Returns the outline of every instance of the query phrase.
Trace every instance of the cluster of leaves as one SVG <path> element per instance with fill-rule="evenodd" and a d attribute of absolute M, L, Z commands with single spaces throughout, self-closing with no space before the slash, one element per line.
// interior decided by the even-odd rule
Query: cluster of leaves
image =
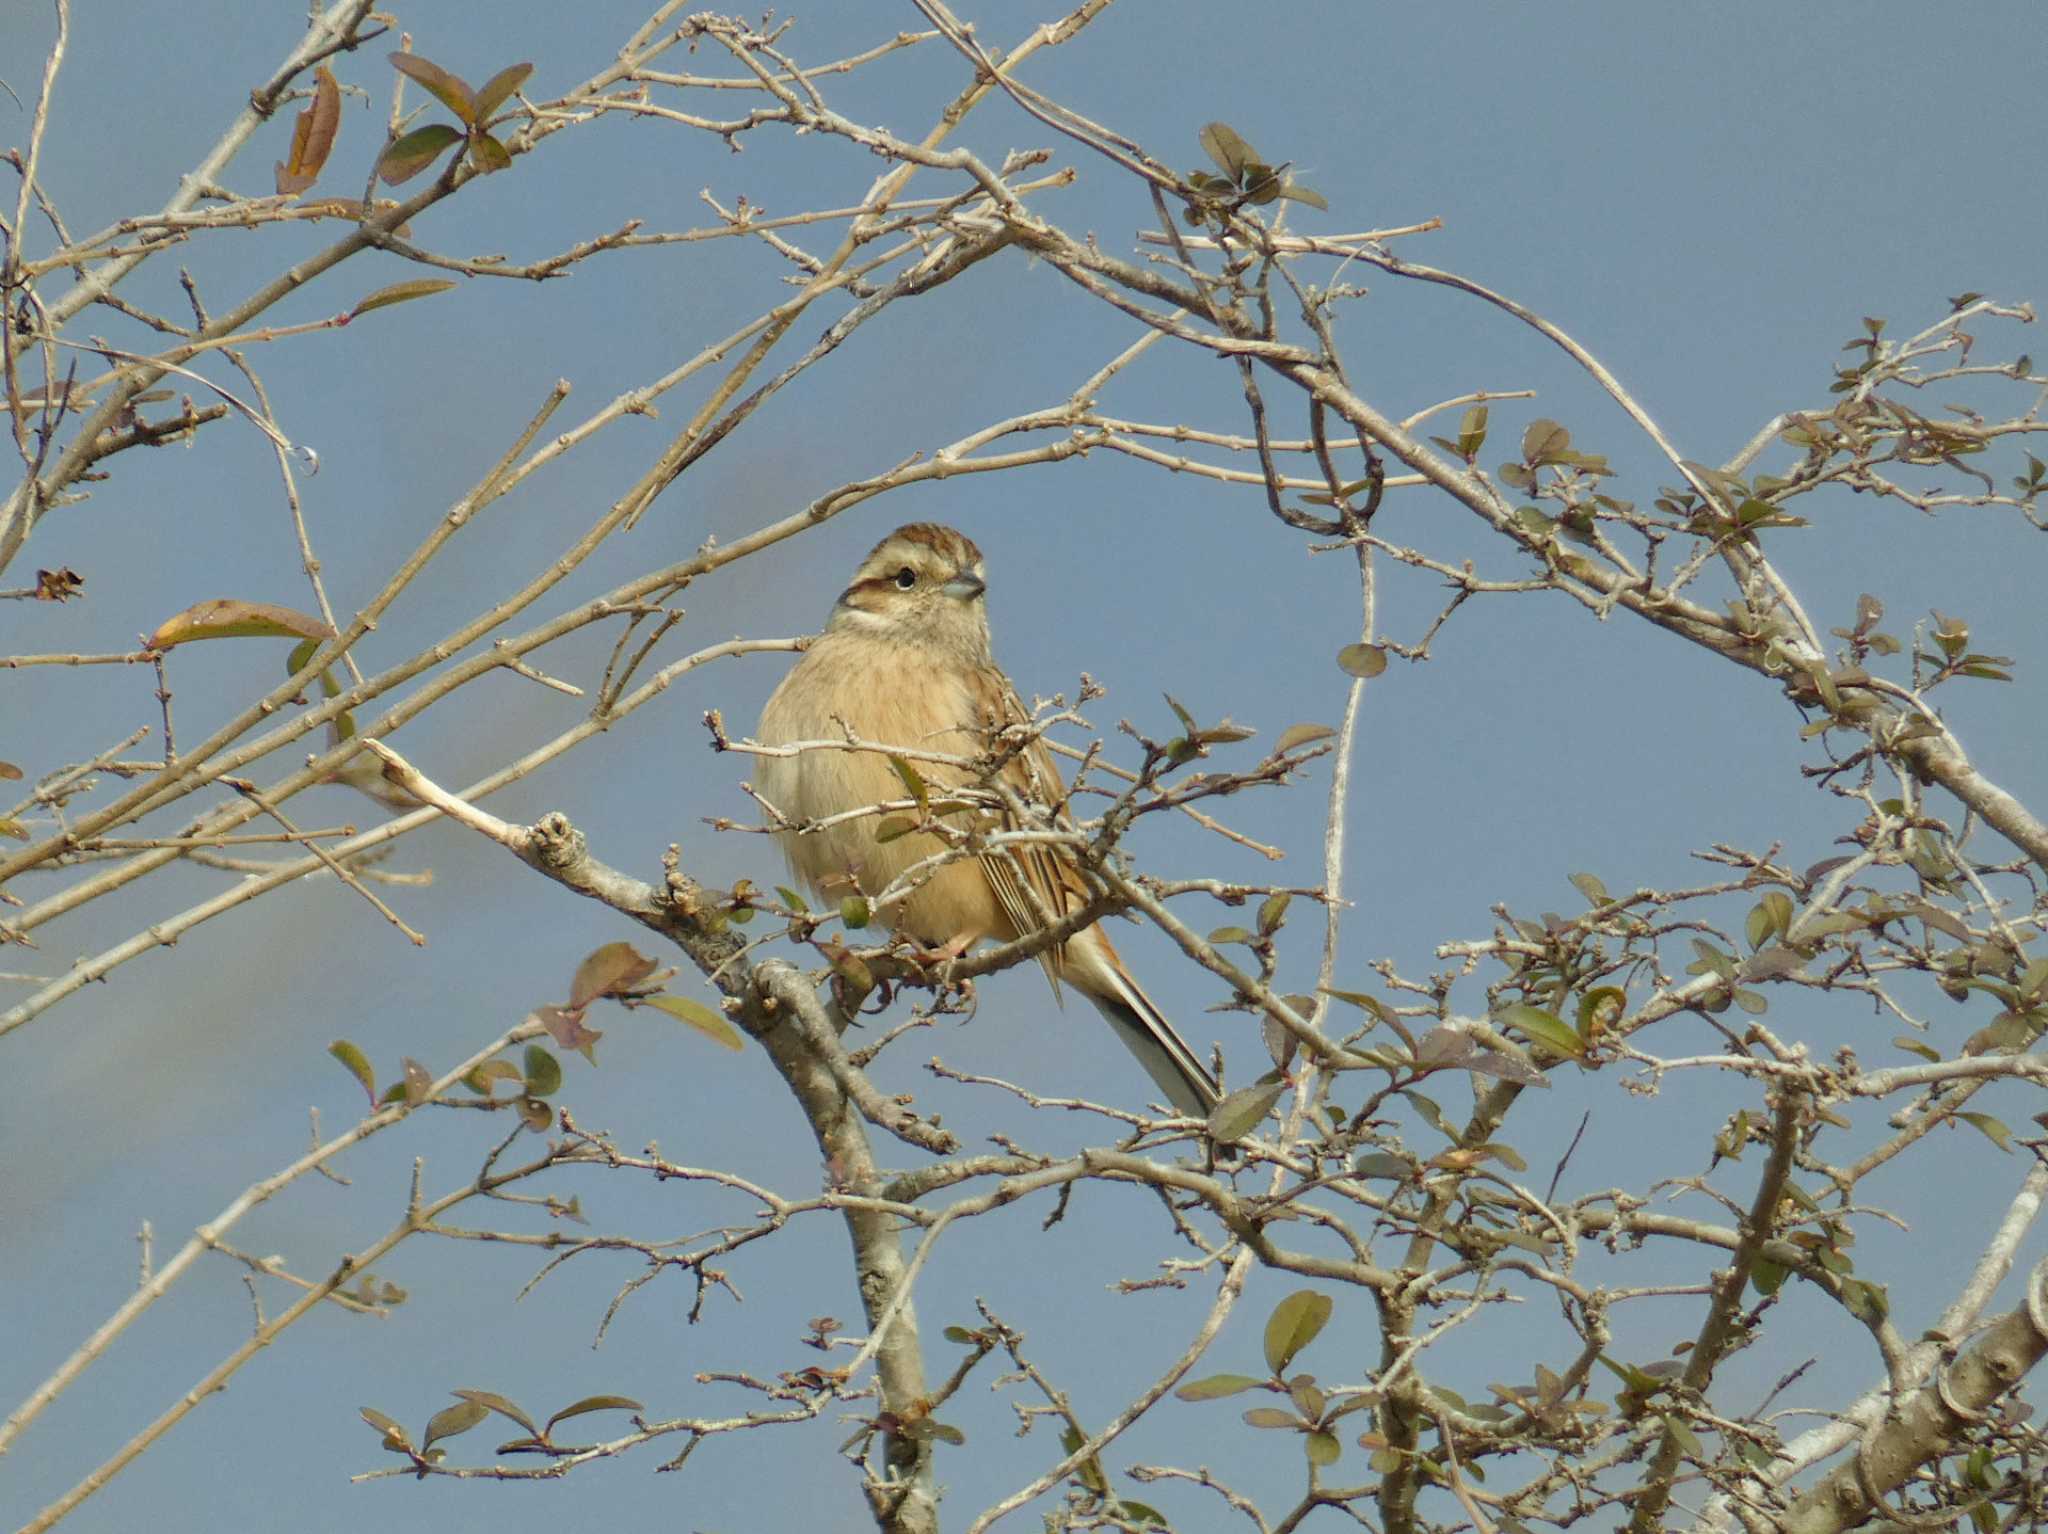
<path fill-rule="evenodd" d="M 514 1402 L 496 1393 L 473 1388 L 452 1391 L 460 1402 L 435 1414 L 426 1425 L 417 1448 L 398 1421 L 372 1407 L 359 1408 L 362 1419 L 381 1435 L 381 1446 L 411 1460 L 420 1479 L 446 1460 L 446 1451 L 437 1447 L 439 1442 L 469 1431 L 495 1412 L 521 1426 L 528 1435 L 499 1445 L 495 1452 L 500 1455 L 524 1453 L 555 1455 L 579 1452 L 556 1444 L 551 1436 L 558 1423 L 599 1411 L 627 1411 L 635 1414 L 635 1426 L 645 1429 L 637 1414 L 644 1410 L 640 1402 L 621 1395 L 594 1395 L 580 1400 L 552 1414 L 542 1426 Z"/>
<path fill-rule="evenodd" d="M 721 1046 L 738 1052 L 744 1048 L 743 1037 L 730 1021 L 703 1003 L 661 989 L 678 972 L 673 967 L 660 971 L 655 961 L 638 953 L 628 942 L 614 942 L 596 949 L 580 963 L 572 979 L 568 1002 L 537 1007 L 534 1016 L 563 1048 L 577 1050 L 594 1066 L 596 1062 L 594 1047 L 603 1033 L 586 1025 L 585 1017 L 590 1006 L 601 999 L 611 998 L 628 1007 L 650 1006 L 677 1019 Z"/>
<path fill-rule="evenodd" d="M 428 91 L 457 117 L 460 127 L 434 122 L 404 133 L 387 147 L 378 162 L 378 174 L 387 184 L 398 185 L 422 172 L 450 145 L 465 144 L 471 165 L 482 174 L 510 168 L 511 156 L 503 142 L 492 134 L 493 115 L 519 88 L 534 69 L 531 63 L 514 64 L 497 72 L 480 88 L 472 88 L 460 77 L 413 53 L 392 54 L 392 66 Z"/>
<path fill-rule="evenodd" d="M 1598 491 L 1597 484 L 1613 473 L 1605 456 L 1574 449 L 1569 430 L 1554 420 L 1539 417 L 1528 424 L 1523 433 L 1520 458 L 1500 465 L 1497 472 L 1500 481 L 1540 501 L 1555 501 L 1562 509 L 1553 517 L 1534 504 L 1522 505 L 1515 513 L 1516 525 L 1542 543 L 1560 537 L 1581 545 L 1590 545 L 1597 517 L 1602 512 L 1622 517 L 1634 511 L 1633 504 Z M 1474 407 L 1481 412 L 1476 427 L 1461 428 L 1457 448 L 1461 456 L 1468 450 L 1475 461 L 1485 437 L 1484 407 Z"/>
<path fill-rule="evenodd" d="M 532 1015 L 560 1047 L 576 1051 L 595 1066 L 595 1046 L 603 1035 L 585 1022 L 588 1008 L 601 999 L 611 998 L 627 1006 L 651 1006 L 673 1017 L 722 1046 L 737 1051 L 744 1049 L 743 1037 L 730 1021 L 700 1002 L 659 989 L 677 970 L 657 971 L 657 965 L 623 942 L 614 942 L 590 953 L 573 975 L 568 1002 L 537 1007 Z M 554 1121 L 544 1100 L 559 1090 L 564 1077 L 559 1059 L 541 1045 L 527 1045 L 520 1065 L 505 1059 L 484 1060 L 463 1077 L 463 1085 L 478 1096 L 515 1105 L 530 1128 L 543 1133 Z M 380 1093 L 373 1067 L 360 1047 L 345 1039 L 331 1043 L 327 1052 L 343 1064 L 363 1087 L 373 1108 L 399 1103 L 417 1106 L 431 1099 L 433 1076 L 417 1059 L 403 1058 L 400 1077 Z M 515 1084 L 515 1096 L 502 1100 L 494 1099 L 495 1087 L 502 1082 Z"/>
<path fill-rule="evenodd" d="M 1218 168 L 1220 175 L 1198 170 L 1189 172 L 1185 182 L 1185 219 L 1192 228 L 1212 223 L 1223 227 L 1239 208 L 1287 200 L 1326 210 L 1329 204 L 1321 194 L 1292 180 L 1285 165 L 1274 166 L 1266 162 L 1228 123 L 1210 122 L 1200 131 L 1200 145 Z"/>
<path fill-rule="evenodd" d="M 417 83 L 456 116 L 459 126 L 436 122 L 412 129 L 391 142 L 379 157 L 376 174 L 388 184 L 397 185 L 421 173 L 450 145 L 465 144 L 470 163 L 482 174 L 509 168 L 512 159 L 506 145 L 490 130 L 503 120 L 492 116 L 518 91 L 535 67 L 530 63 L 515 64 L 497 72 L 480 88 L 473 88 L 457 75 L 414 53 L 402 52 L 389 56 L 392 67 Z M 324 64 L 316 70 L 310 102 L 295 120 L 292 142 L 286 157 L 275 164 L 274 183 L 278 195 L 296 195 L 312 188 L 331 157 L 341 123 L 341 92 L 335 77 Z"/>
<path fill-rule="evenodd" d="M 544 1100 L 560 1088 L 563 1078 L 560 1062 L 540 1045 L 527 1045 L 521 1065 L 502 1059 L 485 1060 L 463 1077 L 463 1085 L 471 1091 L 492 1101 L 498 1082 L 513 1082 L 517 1089 L 514 1097 L 504 1100 L 515 1106 L 529 1127 L 542 1132 L 553 1125 L 553 1115 Z M 338 1038 L 326 1051 L 344 1066 L 364 1090 L 373 1109 L 398 1104 L 417 1107 L 432 1100 L 433 1075 L 421 1062 L 409 1056 L 402 1058 L 399 1077 L 379 1093 L 375 1070 L 364 1051 L 350 1040 Z"/>
<path fill-rule="evenodd" d="M 1232 1373 L 1212 1375 L 1177 1388 L 1176 1398 L 1192 1403 L 1227 1398 L 1252 1390 L 1263 1390 L 1288 1399 L 1290 1407 L 1252 1407 L 1242 1417 L 1251 1428 L 1297 1432 L 1302 1436 L 1308 1460 L 1317 1467 L 1332 1464 L 1341 1456 L 1342 1446 L 1334 1426 L 1344 1416 L 1371 1407 L 1371 1395 L 1355 1393 L 1333 1403 L 1310 1374 L 1286 1375 L 1293 1360 L 1323 1331 L 1335 1309 L 1331 1297 L 1313 1290 L 1299 1290 L 1282 1299 L 1270 1314 L 1263 1332 L 1263 1351 L 1269 1374 L 1263 1377 Z"/>
<path fill-rule="evenodd" d="M 1286 1406 L 1256 1406 L 1243 1411 L 1243 1421 L 1251 1428 L 1299 1434 L 1309 1463 L 1318 1469 L 1337 1463 L 1345 1449 L 1338 1425 L 1348 1415 L 1377 1410 L 1378 1394 L 1370 1390 L 1347 1391 L 1334 1396 L 1322 1389 L 1312 1373 L 1288 1373 L 1297 1357 L 1323 1332 L 1335 1309 L 1329 1295 L 1302 1289 L 1280 1300 L 1267 1319 L 1262 1338 L 1267 1374 L 1218 1373 L 1180 1386 L 1175 1395 L 1184 1402 L 1207 1402 L 1259 1391 L 1285 1399 Z M 1439 1384 L 1426 1387 L 1426 1402 L 1493 1428 L 1530 1433 L 1542 1441 L 1559 1442 L 1582 1438 L 1586 1424 L 1617 1412 L 1628 1421 L 1657 1417 L 1693 1457 L 1706 1452 L 1697 1435 L 1672 1407 L 1670 1392 L 1684 1370 L 1680 1361 L 1668 1358 L 1640 1365 L 1601 1354 L 1597 1358 L 1622 1384 L 1612 1406 L 1537 1363 L 1530 1384 L 1491 1384 L 1492 1402 L 1472 1402 Z M 1450 1486 L 1454 1471 L 1483 1482 L 1485 1473 L 1474 1454 L 1454 1455 L 1446 1442 L 1433 1453 L 1396 1447 L 1374 1422 L 1358 1435 L 1356 1444 L 1370 1453 L 1370 1469 L 1385 1476 L 1409 1465 L 1424 1482 Z M 1770 1458 L 1767 1445 L 1742 1439 L 1737 1452 L 1758 1465 Z M 1439 1432 L 1449 1434 L 1451 1427 L 1439 1417 Z"/>

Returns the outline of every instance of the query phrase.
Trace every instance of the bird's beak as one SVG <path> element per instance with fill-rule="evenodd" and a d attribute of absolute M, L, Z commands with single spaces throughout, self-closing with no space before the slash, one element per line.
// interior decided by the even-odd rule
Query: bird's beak
<path fill-rule="evenodd" d="M 942 590 L 949 596 L 963 600 L 972 600 L 980 597 L 985 593 L 986 583 L 981 577 L 971 572 L 964 571 L 957 574 L 943 586 Z"/>

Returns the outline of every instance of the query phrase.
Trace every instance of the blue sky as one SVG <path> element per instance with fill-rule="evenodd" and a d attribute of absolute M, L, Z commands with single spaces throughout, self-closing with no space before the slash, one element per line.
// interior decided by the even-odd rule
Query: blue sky
<path fill-rule="evenodd" d="M 1866 314 L 1918 330 L 1967 289 L 2012 302 L 2048 299 L 2048 211 L 2028 175 L 2045 26 L 2039 7 L 1145 5 L 1127 2 L 1029 70 L 1030 83 L 1189 168 L 1203 122 L 1221 117 L 1329 199 L 1294 227 L 1329 232 L 1443 219 L 1400 253 L 1510 292 L 1595 351 L 1692 459 L 1720 462 L 1777 410 L 1813 407 Z M 471 834 L 437 825 L 399 844 L 393 863 L 435 882 L 387 894 L 431 941 L 419 952 L 331 881 L 286 892 L 131 965 L 5 1041 L 11 1086 L 0 1117 L 0 1295 L 24 1325 L 0 1356 L 0 1397 L 12 1406 L 124 1297 L 144 1219 L 163 1250 L 305 1144 L 309 1105 L 331 1133 L 356 1106 L 327 1041 L 448 1063 L 564 989 L 579 957 L 627 925 L 516 869 Z M 459 1386 L 494 1388 L 542 1410 L 595 1391 L 633 1394 L 660 1415 L 752 1404 L 693 1381 L 698 1370 L 801 1368 L 806 1318 L 857 1315 L 840 1230 L 823 1218 L 731 1268 L 745 1299 L 691 1328 L 686 1284 L 655 1283 L 591 1350 L 602 1309 L 632 1268 L 584 1258 L 515 1305 L 533 1260 L 473 1243 L 412 1243 L 386 1270 L 414 1298 L 383 1321 L 317 1316 L 72 1518 L 71 1529 L 550 1527 L 651 1517 L 699 1530 L 784 1527 L 814 1506 L 857 1515 L 832 1424 L 708 1445 L 683 1477 L 653 1477 L 649 1452 L 547 1488 L 347 1481 L 383 1463 L 358 1404 L 420 1424 Z M 1830 855 L 1855 818 L 1800 779 L 1799 719 L 1761 683 L 1659 635 L 1540 596 L 1469 603 L 1421 667 L 1397 665 L 1369 691 L 1353 803 L 1342 985 L 1381 956 L 1420 976 L 1437 942 L 1486 934 L 1493 907 L 1574 909 L 1568 873 L 1670 886 L 1699 878 L 1691 848 L 1781 842 L 1795 867 Z M 811 631 L 865 547 L 902 520 L 955 522 L 987 551 L 998 655 L 1027 696 L 1104 682 L 1094 725 L 1170 729 L 1162 694 L 1273 730 L 1338 714 L 1345 680 L 1328 658 L 1357 632 L 1355 572 L 1268 517 L 1261 495 L 1098 455 L 888 495 L 685 594 L 687 643 Z M 558 377 L 575 386 L 560 426 L 672 366 L 786 292 L 765 252 L 732 242 L 625 252 L 543 287 L 482 281 L 259 356 L 281 423 L 323 463 L 302 490 L 336 605 L 353 610 L 492 460 Z M 536 618 L 1002 417 L 1056 402 L 1133 336 L 1127 323 L 1013 252 L 861 332 L 535 610 Z M 268 445 L 225 422 L 200 449 L 117 459 L 111 482 L 43 526 L 23 565 L 78 568 L 88 601 L 0 605 L 0 652 L 125 649 L 167 614 L 214 595 L 305 602 Z M 1773 547 L 1818 622 L 1845 625 L 1866 590 L 1905 628 L 1931 609 L 1962 613 L 2017 677 L 1943 700 L 1983 770 L 2038 807 L 2048 798 L 2039 534 L 2013 517 L 1836 498 Z M 198 3 L 145 28 L 108 6 L 78 5 L 43 175 L 74 231 L 159 203 L 295 34 L 291 9 Z M 760 131 L 739 155 L 678 131 L 607 121 L 568 134 L 422 218 L 414 236 L 436 250 L 535 258 L 639 216 L 655 229 L 707 223 L 699 188 L 781 212 L 856 202 L 878 166 L 853 148 Z M 1104 1285 L 1147 1274 L 1162 1243 L 1129 1202 L 1084 1191 L 1065 1224 L 962 1227 L 920 1296 L 926 1328 L 973 1321 L 977 1294 L 1026 1331 L 1085 1416 L 1101 1421 L 1173 1355 L 1201 1295 L 1107 1296 Z M 765 842 L 712 834 L 703 817 L 744 814 L 739 763 L 706 750 L 703 709 L 749 724 L 786 662 L 769 655 L 699 672 L 660 703 L 492 802 L 505 817 L 565 810 L 605 860 L 651 878 L 669 841 L 708 883 L 783 877 Z M 1357 385 L 1396 415 L 1475 388 L 1538 390 L 1497 408 L 1488 462 L 1537 414 L 1561 419 L 1639 501 L 1672 478 L 1620 413 L 1539 337 L 1453 293 L 1363 273 L 1339 332 Z M 564 1098 L 583 1122 L 803 1194 L 819 1185 L 814 1150 L 762 1061 L 713 1051 L 642 1017 L 609 1020 L 597 1072 L 573 1062 Z M 0 1520 L 26 1518 L 182 1390 L 247 1327 L 248 1297 L 225 1261 L 188 1280 L 0 1462 Z M 558 553 L 628 485 L 694 400 L 614 429 L 492 510 L 365 645 L 380 663 L 412 653 Z M 989 982 L 979 1020 L 910 1040 L 884 1082 L 978 1124 L 988 1105 L 915 1069 L 925 1055 L 1045 1088 L 1140 1095 L 1140 1079 L 1083 1007 L 1057 1014 L 1030 972 Z M 1590 1108 L 1577 1190 L 1702 1171 L 1706 1132 L 1733 1100 L 1705 1081 L 1641 1102 L 1586 1076 L 1521 1109 L 1512 1141 L 1545 1174 Z M 461 1178 L 482 1152 L 480 1115 L 440 1114 L 349 1157 L 350 1188 L 302 1184 L 240 1234 L 313 1270 L 390 1222 L 418 1155 L 433 1187 Z M 474 8 L 429 0 L 402 13 L 418 51 L 473 79 L 530 58 L 538 96 L 595 73 L 637 18 L 627 5 Z M 0 753 L 37 771 L 91 754 L 157 713 L 146 668 L 0 673 Z M 1869 1235 L 1858 1259 L 1906 1299 L 1931 1297 L 2020 1173 L 1988 1144 L 1957 1139 L 1941 1163 L 1959 1196 L 1902 1201 L 1912 1236 Z M 451 785 L 573 723 L 575 700 L 502 679 L 457 696 L 396 744 Z M 1159 346 L 1104 398 L 1118 415 L 1237 431 L 1245 416 L 1231 367 Z M 1286 1485 L 1293 1466 L 1222 1406 L 1170 1408 L 1110 1460 L 1202 1459 L 1264 1491 Z M 961 85 L 959 61 L 930 44 L 825 87 L 842 114 L 910 135 Z M 993 1500 L 1045 1462 L 1046 1431 L 1015 1445 L 1008 1408 L 972 1386 L 956 1416 L 972 1443 L 940 1464 L 961 1509 Z M 1249 1080 L 1258 1043 L 1160 939 L 1117 939 L 1166 1011 Z M 26 966 L 45 974 L 221 887 L 194 868 L 45 930 Z M 734 1202 L 592 1174 L 575 1185 L 597 1228 L 679 1236 L 746 1213 Z M 268 648 L 228 644 L 177 657 L 179 732 L 195 738 L 278 672 Z M 1121 252 L 1153 217 L 1140 189 L 1070 144 L 1050 146 L 1083 174 L 1041 208 Z M 1282 878 L 1314 881 L 1326 776 L 1229 804 L 1230 822 L 1289 851 Z M 216 307 L 332 236 L 307 225 L 192 248 L 186 260 Z M 1443 497 L 1390 497 L 1381 530 L 1505 576 L 1522 573 Z M 815 63 L 918 24 L 908 5 L 799 11 L 787 47 Z M 332 189 L 360 186 L 390 86 L 383 40 L 335 66 L 379 106 L 347 105 Z M 1133 844 L 1151 872 L 1270 878 L 1251 855 L 1166 827 Z M 0 5 L 0 77 L 32 104 L 50 11 Z M 330 273 L 276 317 L 313 320 L 412 273 L 385 256 Z M 1316 1371 L 1349 1380 L 1374 1356 L 1366 1297 L 1344 1294 Z M 1383 570 L 1382 626 L 1412 640 L 1443 600 L 1435 578 Z M 1044 127 L 993 101 L 962 136 L 988 158 L 1050 142 Z M 1894 1028 L 1836 1009 L 1782 1024 L 1877 1057 Z M 1474 1396 L 1549 1355 L 1501 1360 L 1498 1336 L 1444 1373 Z M 1216 1368 L 1254 1367 L 1267 1282 L 1216 1346 Z M 232 167 L 232 187 L 263 192 L 290 130 L 282 117 Z M 606 645 L 588 636 L 545 658 L 552 673 L 593 682 Z M 1860 1387 L 1875 1360 L 1841 1337 L 1818 1379 Z M 368 808 L 336 788 L 299 802 L 308 821 L 365 820 Z M 1697 1323 L 1678 1301 L 1624 1343 L 1663 1347 Z M 994 5 L 962 10 L 998 41 L 1043 18 Z M 138 302 L 176 302 L 171 264 L 137 278 Z M 0 144 L 25 143 L 28 116 L 0 96 Z M 1986 327 L 1993 356 L 2048 343 Z M 1288 988 L 1314 972 L 1302 931 Z"/>

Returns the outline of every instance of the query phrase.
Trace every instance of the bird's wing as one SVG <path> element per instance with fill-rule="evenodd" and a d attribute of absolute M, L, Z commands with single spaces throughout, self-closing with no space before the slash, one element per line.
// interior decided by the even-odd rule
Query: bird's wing
<path fill-rule="evenodd" d="M 1087 928 L 1040 956 L 1057 996 L 1063 976 L 1088 997 L 1176 1109 L 1191 1116 L 1205 1117 L 1221 1098 L 1214 1076 L 1132 977 L 1100 925 Z M 1091 894 L 1082 873 L 1065 848 L 1047 844 L 1012 845 L 983 856 L 982 863 L 999 905 L 1021 936 L 1045 927 L 1039 907 L 1054 921 L 1086 903 Z M 1026 800 L 1063 808 L 1067 795 L 1061 774 L 1043 741 L 1034 740 L 1002 768 L 1002 783 Z M 1029 721 L 1018 696 L 997 673 L 991 673 L 1001 694 L 983 708 L 997 726 Z"/>
<path fill-rule="evenodd" d="M 1040 844 L 1007 846 L 985 854 L 980 861 L 996 900 L 1019 936 L 1033 935 L 1086 901 L 1088 892 L 1068 859 L 1055 847 Z M 1029 801 L 1057 806 L 1065 802 L 1065 788 L 1057 767 L 1041 742 L 1035 741 L 1008 761 L 998 775 L 1003 785 Z M 996 729 L 1030 720 L 1020 701 L 1000 672 L 991 667 L 978 676 L 977 703 Z M 1056 945 L 1039 954 L 1057 997 L 1065 968 L 1065 945 Z M 1004 829 L 1017 829 L 1015 818 L 1007 813 L 1001 818 Z"/>

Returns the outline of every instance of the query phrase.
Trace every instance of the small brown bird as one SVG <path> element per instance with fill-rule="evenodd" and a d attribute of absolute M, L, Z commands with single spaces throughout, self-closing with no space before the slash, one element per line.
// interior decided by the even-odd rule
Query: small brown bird
<path fill-rule="evenodd" d="M 982 555 L 974 543 L 952 528 L 923 523 L 901 526 L 873 548 L 838 599 L 825 630 L 767 701 L 757 735 L 764 745 L 857 739 L 970 759 L 986 751 L 992 732 L 1029 718 L 991 652 Z M 929 946 L 962 954 L 981 940 L 1010 941 L 1085 903 L 1090 893 L 1067 848 L 1039 843 L 946 863 L 886 912 L 896 929 Z M 1039 956 L 1057 995 L 1063 979 L 1093 1002 L 1172 1104 L 1185 1114 L 1204 1118 L 1219 1100 L 1218 1083 L 1129 973 L 1100 924 L 1086 928 Z M 887 753 L 827 747 L 760 759 L 756 787 L 769 803 L 796 823 L 811 823 L 906 794 Z M 786 832 L 781 839 L 795 874 L 831 901 L 853 892 L 877 897 L 906 869 L 944 849 L 939 837 L 919 833 L 877 842 L 878 817 L 862 816 L 822 828 Z M 1000 770 L 999 780 L 1025 800 L 1058 803 L 1065 797 L 1060 775 L 1043 743 L 1034 741 Z M 971 770 L 920 761 L 915 770 L 936 789 L 973 783 Z"/>

